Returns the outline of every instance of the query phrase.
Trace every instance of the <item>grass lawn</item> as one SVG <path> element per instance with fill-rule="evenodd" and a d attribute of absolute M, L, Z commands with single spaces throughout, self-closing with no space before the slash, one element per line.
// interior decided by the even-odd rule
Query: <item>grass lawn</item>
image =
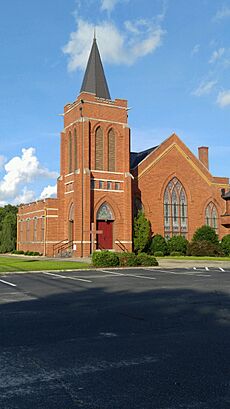
<path fill-rule="evenodd" d="M 80 262 L 63 261 L 59 261 L 39 260 L 31 259 L 4 257 L 0 257 L 0 273 L 10 272 L 25 271 L 53 270 L 81 269 L 89 268 L 91 264 Z"/>
<path fill-rule="evenodd" d="M 155 257 L 158 259 L 163 259 L 180 260 L 198 260 L 215 261 L 230 261 L 230 257 L 217 257 L 193 256 L 165 256 L 163 257 Z"/>

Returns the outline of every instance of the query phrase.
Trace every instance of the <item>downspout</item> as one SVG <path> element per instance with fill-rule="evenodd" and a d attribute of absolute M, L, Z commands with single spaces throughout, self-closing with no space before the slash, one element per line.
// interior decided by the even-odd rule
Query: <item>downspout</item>
<path fill-rule="evenodd" d="M 46 256 L 46 244 L 47 228 L 47 208 L 45 208 L 44 211 L 44 248 L 43 255 Z"/>
<path fill-rule="evenodd" d="M 80 114 L 82 121 L 82 204 L 81 202 L 82 207 L 82 211 L 81 226 L 81 257 L 83 257 L 83 246 L 84 232 L 83 234 L 84 228 L 84 118 L 82 112 L 83 107 L 82 105 L 79 109 L 80 109 Z M 83 106 L 84 101 L 82 100 L 81 99 L 81 103 Z"/>
<path fill-rule="evenodd" d="M 19 250 L 19 214 L 17 214 L 17 238 L 16 245 L 16 249 Z"/>

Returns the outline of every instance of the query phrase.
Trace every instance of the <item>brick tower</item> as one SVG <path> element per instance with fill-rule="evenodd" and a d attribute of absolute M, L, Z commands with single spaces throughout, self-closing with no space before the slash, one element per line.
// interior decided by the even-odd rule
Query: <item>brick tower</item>
<path fill-rule="evenodd" d="M 127 122 L 127 101 L 120 99 L 111 100 L 96 40 L 94 39 L 80 93 L 76 100 L 64 107 L 64 129 L 61 134 L 61 147 L 60 176 L 58 180 L 58 192 L 57 196 L 59 204 L 58 227 L 58 236 L 60 240 L 68 241 L 72 245 L 73 255 L 78 256 L 88 256 L 94 249 L 113 249 L 117 251 L 125 250 L 132 251 L 132 202 L 130 164 L 130 132 Z"/>

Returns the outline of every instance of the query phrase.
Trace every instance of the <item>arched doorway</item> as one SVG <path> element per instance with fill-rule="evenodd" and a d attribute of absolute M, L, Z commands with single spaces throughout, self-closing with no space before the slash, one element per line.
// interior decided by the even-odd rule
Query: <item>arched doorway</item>
<path fill-rule="evenodd" d="M 113 248 L 113 228 L 114 218 L 113 213 L 107 203 L 103 203 L 100 207 L 97 213 L 97 230 L 101 232 L 97 235 L 97 249 L 104 250 Z"/>
<path fill-rule="evenodd" d="M 69 242 L 73 242 L 74 238 L 74 207 L 73 202 L 70 207 L 68 221 L 68 240 Z"/>

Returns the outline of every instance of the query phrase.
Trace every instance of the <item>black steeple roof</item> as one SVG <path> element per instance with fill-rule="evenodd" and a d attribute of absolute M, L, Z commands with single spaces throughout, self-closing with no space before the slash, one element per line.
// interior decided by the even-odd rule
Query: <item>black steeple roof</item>
<path fill-rule="evenodd" d="M 83 81 L 81 89 L 81 92 L 87 92 L 95 94 L 98 97 L 107 99 L 111 99 L 103 67 L 98 48 L 97 43 L 95 38 L 94 38 L 88 62 Z"/>
<path fill-rule="evenodd" d="M 159 146 L 155 146 L 155 147 L 150 148 L 144 151 L 138 152 L 130 152 L 130 168 L 133 169 L 143 160 L 154 150 Z"/>

